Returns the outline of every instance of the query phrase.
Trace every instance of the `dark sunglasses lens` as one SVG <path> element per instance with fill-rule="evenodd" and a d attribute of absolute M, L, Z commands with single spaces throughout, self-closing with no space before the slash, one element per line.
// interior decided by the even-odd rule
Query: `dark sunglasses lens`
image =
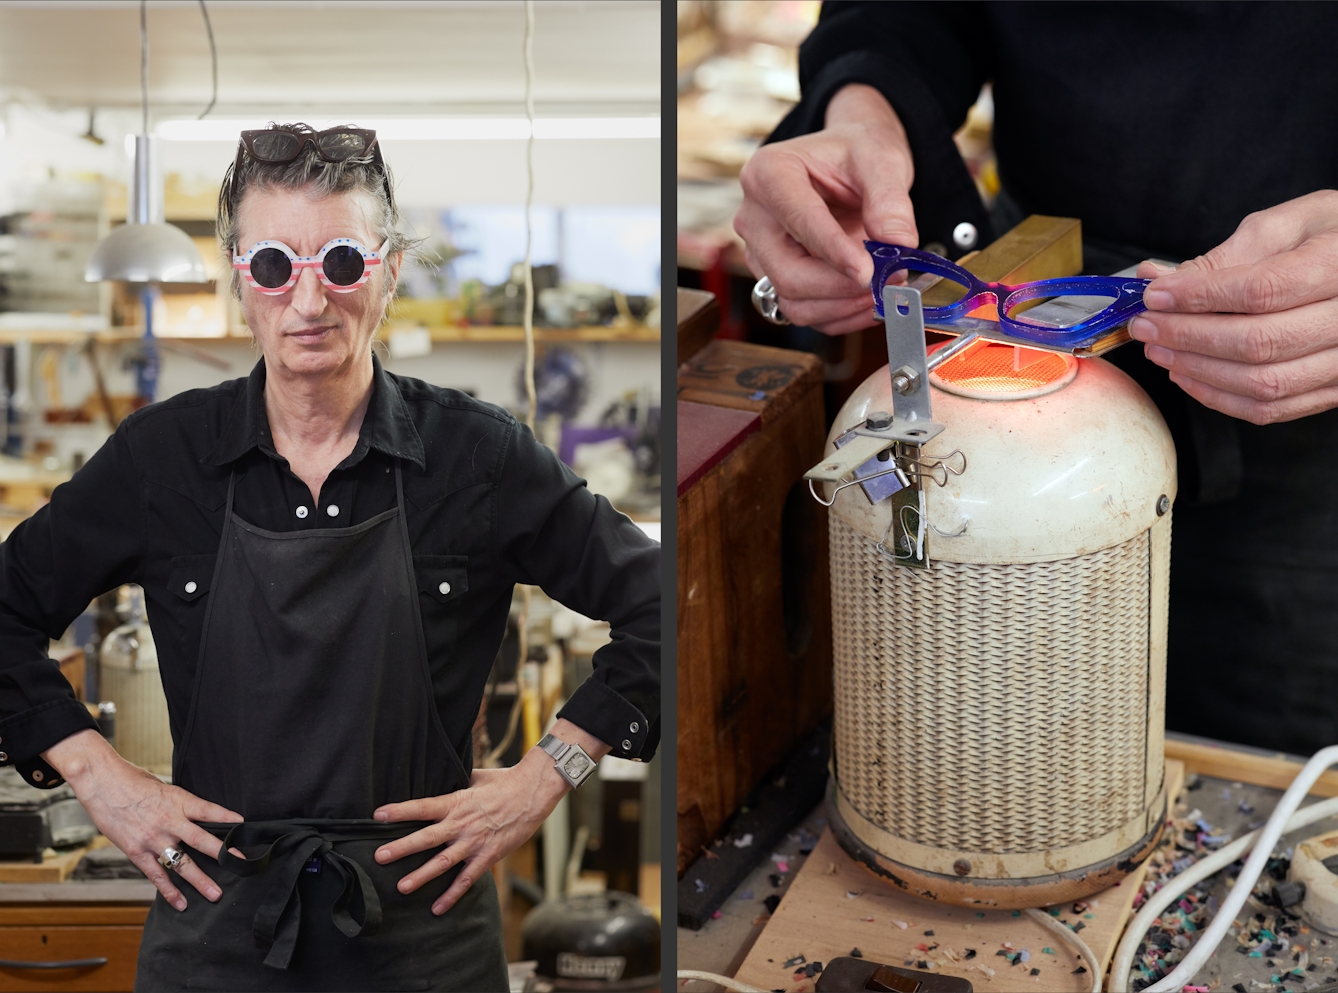
<path fill-rule="evenodd" d="M 326 254 L 323 261 L 323 270 L 328 280 L 335 285 L 348 286 L 357 282 L 362 276 L 365 269 L 364 259 L 359 251 L 348 246 L 337 246 Z"/>
<path fill-rule="evenodd" d="M 281 250 L 273 248 L 265 248 L 256 253 L 252 258 L 250 266 L 251 275 L 255 282 L 264 287 L 273 289 L 285 286 L 292 274 L 292 262 Z"/>
<path fill-rule="evenodd" d="M 364 152 L 366 143 L 363 135 L 352 132 L 329 132 L 319 136 L 318 141 L 319 150 L 326 159 L 332 161 L 342 161 L 352 157 L 360 155 Z"/>
<path fill-rule="evenodd" d="M 292 160 L 299 151 L 301 140 L 298 136 L 285 132 L 268 132 L 254 136 L 251 142 L 251 150 L 253 157 L 266 162 L 283 162 Z"/>

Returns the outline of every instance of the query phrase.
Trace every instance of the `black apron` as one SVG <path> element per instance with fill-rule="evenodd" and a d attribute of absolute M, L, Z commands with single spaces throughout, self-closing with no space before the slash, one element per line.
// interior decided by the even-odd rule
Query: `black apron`
<path fill-rule="evenodd" d="M 440 722 L 433 696 L 406 522 L 401 471 L 396 463 L 397 507 L 354 527 L 270 533 L 233 514 L 234 472 L 206 615 L 189 717 L 174 756 L 174 783 L 245 816 L 244 824 L 203 824 L 225 843 L 219 862 L 182 846 L 220 885 L 224 896 L 213 905 L 178 878 L 189 907 L 178 913 L 159 894 L 145 923 L 135 990 L 504 990 L 508 989 L 498 901 L 491 874 L 487 872 L 444 917 L 433 916 L 429 907 L 458 874 L 459 866 L 406 897 L 395 883 L 435 854 L 436 848 L 381 867 L 373 858 L 377 846 L 421 828 L 424 823 L 379 824 L 369 816 L 381 804 L 444 794 L 468 786 L 468 777 Z"/>
<path fill-rule="evenodd" d="M 1178 388 L 1135 342 L 1104 356 L 1142 386 L 1163 414 L 1176 447 L 1179 485 L 1172 531 L 1166 713 L 1167 729 L 1306 756 L 1338 740 L 1338 460 L 1338 409 L 1260 427 L 1206 407 Z M 1084 272 L 1107 275 L 1149 258 L 1177 259 L 1161 249 L 1099 241 L 1084 234 Z M 1022 221 L 1029 213 L 1001 190 L 991 211 L 995 230 L 1004 233 Z"/>

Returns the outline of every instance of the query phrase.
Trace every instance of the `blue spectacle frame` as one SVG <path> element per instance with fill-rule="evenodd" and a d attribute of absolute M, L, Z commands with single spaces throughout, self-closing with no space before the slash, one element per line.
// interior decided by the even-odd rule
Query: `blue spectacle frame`
<path fill-rule="evenodd" d="M 923 308 L 925 323 L 950 324 L 982 304 L 993 303 L 997 306 L 999 331 L 1006 336 L 1048 346 L 1069 348 L 1080 347 L 1121 326 L 1146 309 L 1142 295 L 1151 280 L 1127 277 L 1079 276 L 1039 280 L 1013 286 L 983 281 L 964 268 L 940 256 L 912 248 L 866 240 L 864 245 L 874 259 L 875 270 L 871 286 L 877 316 L 885 318 L 882 291 L 892 273 L 905 270 L 930 273 L 965 287 L 967 292 L 960 300 L 948 306 Z M 1011 316 L 1019 306 L 1029 301 L 1063 296 L 1106 296 L 1114 298 L 1109 306 L 1076 324 L 1060 328 L 1045 327 L 1019 321 Z"/>

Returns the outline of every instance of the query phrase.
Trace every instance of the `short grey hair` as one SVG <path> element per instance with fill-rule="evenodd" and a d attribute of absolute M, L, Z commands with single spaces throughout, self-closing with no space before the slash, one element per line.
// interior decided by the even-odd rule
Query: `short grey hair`
<path fill-rule="evenodd" d="M 308 191 L 317 198 L 359 191 L 367 194 L 376 206 L 373 221 L 377 244 L 368 247 L 374 249 L 387 240 L 386 256 L 404 252 L 415 259 L 420 240 L 408 237 L 400 229 L 400 216 L 393 197 L 393 180 L 388 166 L 375 150 L 340 162 L 329 162 L 322 158 L 313 143 L 308 143 L 294 160 L 284 163 L 268 163 L 256 160 L 239 144 L 237 158 L 225 173 L 218 200 L 215 230 L 229 262 L 238 249 L 238 214 L 245 195 L 250 188 Z M 287 124 L 270 123 L 269 129 L 299 135 L 314 135 L 316 130 L 303 123 Z M 240 298 L 240 282 L 236 270 L 232 270 L 231 289 L 234 296 Z"/>

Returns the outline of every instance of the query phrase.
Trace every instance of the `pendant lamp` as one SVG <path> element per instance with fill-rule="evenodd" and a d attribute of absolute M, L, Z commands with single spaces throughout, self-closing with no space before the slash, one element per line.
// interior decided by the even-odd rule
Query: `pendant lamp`
<path fill-rule="evenodd" d="M 148 60 L 145 3 L 141 0 L 141 46 L 142 134 L 135 136 L 134 175 L 125 225 L 115 229 L 99 243 L 86 264 L 85 280 L 90 282 L 111 280 L 141 283 L 205 283 L 208 279 L 202 258 L 189 236 L 177 227 L 164 223 L 162 182 L 156 168 L 156 139 L 148 134 L 147 68 Z"/>

